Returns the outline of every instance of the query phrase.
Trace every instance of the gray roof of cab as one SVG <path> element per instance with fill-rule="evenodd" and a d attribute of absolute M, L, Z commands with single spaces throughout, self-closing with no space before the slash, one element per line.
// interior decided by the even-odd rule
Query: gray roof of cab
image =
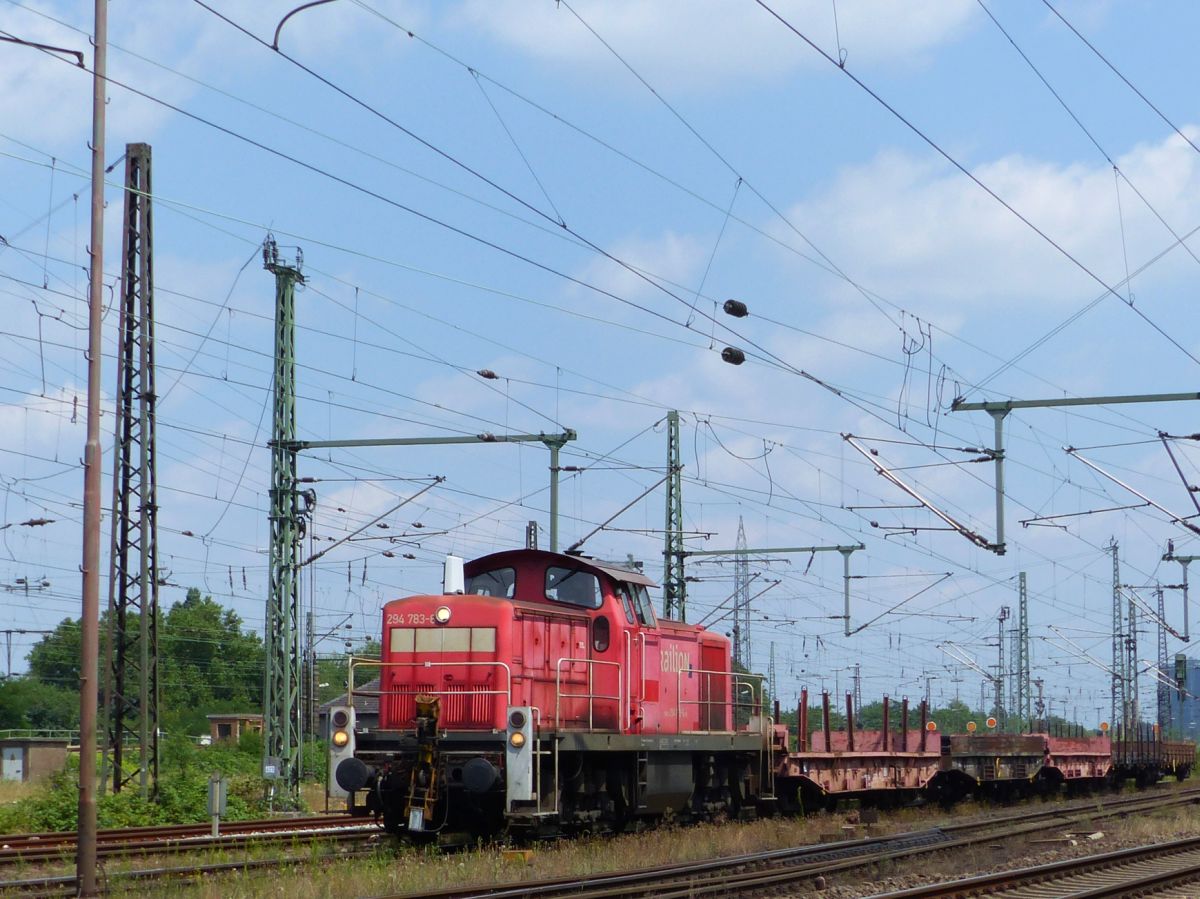
<path fill-rule="evenodd" d="M 656 588 L 660 585 L 639 571 L 611 562 L 606 562 L 584 557 L 584 560 L 589 564 L 605 572 L 616 580 Z"/>
<path fill-rule="evenodd" d="M 598 569 L 616 580 L 656 588 L 658 584 L 637 570 L 616 562 L 604 561 L 580 554 L 551 552 L 544 550 L 532 550 L 524 548 L 515 548 L 510 550 L 504 550 L 474 559 L 465 563 L 468 570 L 473 569 L 477 572 L 483 570 L 482 565 L 490 562 L 495 558 L 511 554 L 530 553 L 538 553 L 545 557 L 554 557 L 579 563 Z"/>

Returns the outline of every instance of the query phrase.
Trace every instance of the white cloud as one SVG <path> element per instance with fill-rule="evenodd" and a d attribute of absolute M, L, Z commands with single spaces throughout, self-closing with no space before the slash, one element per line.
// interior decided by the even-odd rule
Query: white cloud
<path fill-rule="evenodd" d="M 635 236 L 628 237 L 606 248 L 608 253 L 647 275 L 650 279 L 687 285 L 697 281 L 707 252 L 699 238 L 668 231 L 660 235 L 646 238 Z M 606 258 L 598 257 L 585 267 L 580 276 L 582 280 L 622 297 L 630 299 L 663 295 L 652 284 L 635 272 Z M 672 292 L 679 293 L 679 288 L 669 287 Z"/>
<path fill-rule="evenodd" d="M 747 4 L 715 0 L 664 0 L 652 3 L 635 0 L 608 0 L 602 3 L 577 3 L 580 16 L 607 42 L 655 85 L 681 89 L 705 88 L 734 79 L 764 80 L 806 66 L 827 65 L 766 11 Z M 909 65 L 930 48 L 963 34 L 976 9 L 966 0 L 922 0 L 902 4 L 887 0 L 861 0 L 838 7 L 838 24 L 843 46 L 849 51 L 847 65 L 858 67 L 899 62 Z M 468 0 L 459 16 L 464 22 L 541 59 L 591 72 L 596 70 L 615 71 L 620 64 L 568 9 L 547 4 L 535 9 L 522 0 Z M 832 6 L 825 0 L 780 0 L 771 6 L 833 55 L 837 54 Z"/>
<path fill-rule="evenodd" d="M 844 169 L 823 192 L 793 208 L 788 216 L 801 223 L 820 222 L 823 248 L 867 285 L 886 285 L 890 297 L 916 310 L 942 312 L 965 303 L 1072 304 L 1103 289 L 969 179 L 937 161 L 886 150 L 864 165 Z M 1121 227 L 1112 169 L 1105 163 L 1060 165 L 1019 156 L 1007 156 L 976 166 L 972 172 L 1007 202 L 1110 285 L 1124 279 Z M 1178 232 L 1185 231 L 1200 222 L 1200 161 L 1186 142 L 1174 135 L 1158 143 L 1137 145 L 1117 160 L 1121 170 Z M 1123 181 L 1120 200 L 1130 264 L 1133 268 L 1171 242 L 1171 235 Z M 1145 276 L 1160 278 L 1167 263 Z"/>

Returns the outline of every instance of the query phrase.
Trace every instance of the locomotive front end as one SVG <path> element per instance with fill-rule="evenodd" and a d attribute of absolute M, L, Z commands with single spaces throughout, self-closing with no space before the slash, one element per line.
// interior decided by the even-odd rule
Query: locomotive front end
<path fill-rule="evenodd" d="M 512 603 L 491 595 L 449 595 L 412 597 L 387 603 L 383 611 L 383 642 L 380 660 L 354 660 L 354 669 L 375 668 L 379 679 L 349 693 L 349 698 L 378 703 L 378 723 L 374 730 L 364 726 L 360 716 L 344 737 L 331 733 L 331 772 L 335 786 L 348 796 L 353 810 L 356 796 L 362 794 L 362 810 L 380 817 L 388 831 L 432 836 L 490 833 L 502 826 L 512 678 L 510 663 L 513 615 Z"/>

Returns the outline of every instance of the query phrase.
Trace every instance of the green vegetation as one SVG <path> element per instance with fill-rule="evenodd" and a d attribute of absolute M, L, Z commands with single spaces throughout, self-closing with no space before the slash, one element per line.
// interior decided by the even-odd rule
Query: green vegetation
<path fill-rule="evenodd" d="M 265 817 L 268 811 L 260 773 L 262 746 L 259 734 L 249 733 L 238 743 L 220 743 L 210 746 L 198 746 L 188 739 L 177 737 L 164 740 L 160 763 L 160 789 L 157 803 L 142 800 L 136 787 L 128 788 L 119 794 L 100 796 L 97 812 L 99 827 L 136 826 L 158 824 L 201 822 L 208 820 L 206 804 L 209 776 L 216 772 L 230 779 L 226 821 Z M 17 801 L 0 807 L 0 833 L 46 830 L 72 830 L 76 828 L 78 795 L 77 786 L 78 772 L 77 761 L 73 759 L 71 765 Z"/>

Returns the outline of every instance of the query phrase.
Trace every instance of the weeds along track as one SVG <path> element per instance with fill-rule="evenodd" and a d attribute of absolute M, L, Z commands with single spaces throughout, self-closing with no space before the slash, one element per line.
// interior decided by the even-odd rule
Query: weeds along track
<path fill-rule="evenodd" d="M 1195 897 L 1200 879 L 1200 836 L 1171 842 L 1123 850 L 994 874 L 985 875 L 876 895 L 873 899 L 923 899 L 976 896 L 1004 897 L 1008 899 L 1034 899 L 1051 896 L 1072 899 L 1157 895 L 1162 896 Z"/>
<path fill-rule="evenodd" d="M 276 870 L 332 860 L 342 860 L 371 854 L 371 850 L 359 849 L 299 857 L 262 858 L 123 871 L 106 872 L 98 879 L 105 895 L 167 882 L 177 886 L 198 881 L 216 875 L 246 874 L 266 870 Z M 73 874 L 0 881 L 0 895 L 32 899 L 54 899 L 77 896 L 77 881 Z"/>
<path fill-rule="evenodd" d="M 246 845 L 309 840 L 355 839 L 380 830 L 376 825 L 342 814 L 221 823 L 218 837 L 211 836 L 211 824 L 193 824 L 109 829 L 98 831 L 97 853 L 100 858 L 135 855 L 170 854 L 209 849 L 226 849 Z M 0 867 L 60 861 L 74 857 L 77 845 L 75 832 L 48 832 L 0 836 Z"/>
<path fill-rule="evenodd" d="M 1179 805 L 1200 802 L 1200 787 L 1149 796 L 1107 797 L 1067 808 L 1033 809 L 978 821 L 951 824 L 911 833 L 829 843 L 594 876 L 582 883 L 574 877 L 478 889 L 455 888 L 417 894 L 396 894 L 386 899 L 533 899 L 617 899 L 713 897 L 760 893 L 787 887 L 795 888 L 883 863 L 891 863 L 927 853 L 965 848 L 979 843 L 1019 838 L 1029 834 L 1118 816 L 1137 815 Z"/>

